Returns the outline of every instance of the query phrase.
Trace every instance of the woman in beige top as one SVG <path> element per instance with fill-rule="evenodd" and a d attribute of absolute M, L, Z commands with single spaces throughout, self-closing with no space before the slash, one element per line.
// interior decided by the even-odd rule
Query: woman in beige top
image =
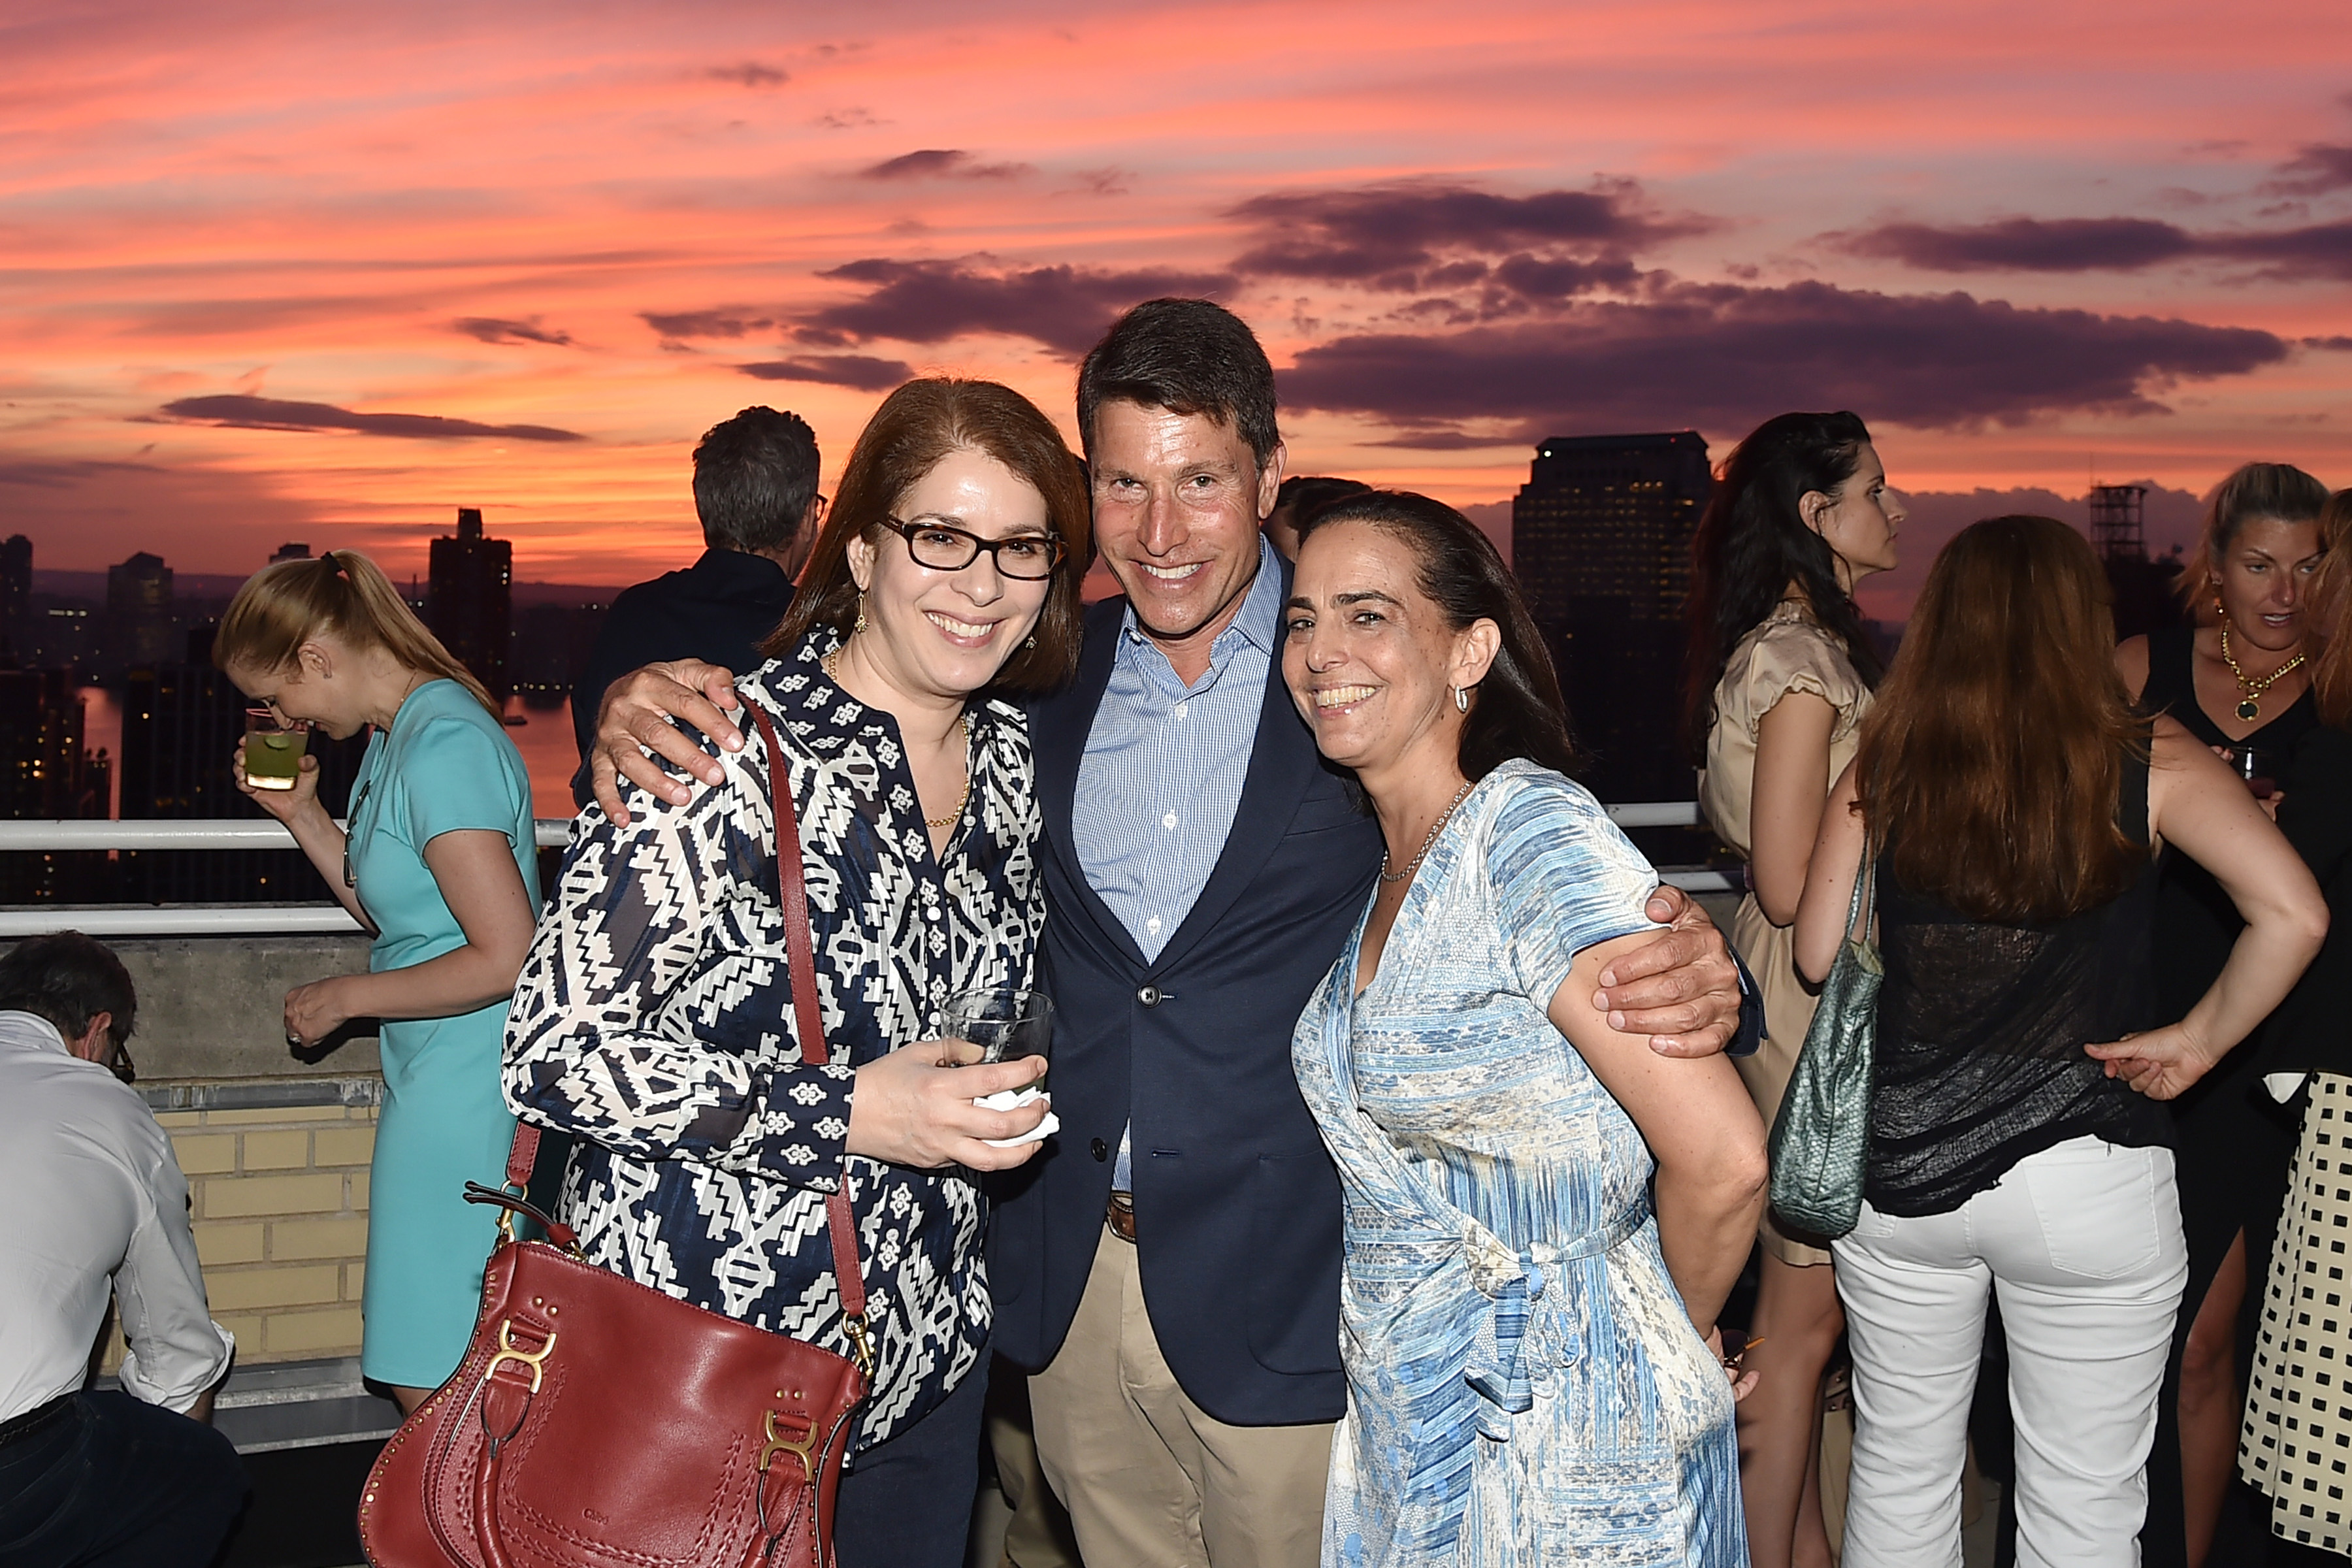
<path fill-rule="evenodd" d="M 1750 889 L 1731 926 L 1731 937 L 1762 991 L 1768 1038 L 1738 1068 L 1768 1125 L 1776 1113 L 1815 1005 L 1794 968 L 1792 925 L 1828 787 L 1852 759 L 1880 666 L 1851 595 L 1857 579 L 1895 565 L 1895 538 L 1903 518 L 1864 423 L 1851 413 L 1780 415 L 1757 429 L 1730 456 L 1695 541 L 1690 722 L 1706 747 L 1699 803 L 1718 836 L 1748 860 Z M 1747 1364 L 1759 1384 L 1738 1408 L 1742 1485 L 1751 1558 L 1757 1568 L 1828 1568 L 1832 1561 L 1820 1496 L 1821 1382 L 1843 1325 L 1825 1245 L 1786 1233 L 1768 1212 L 1760 1231 L 1764 1258 Z"/>

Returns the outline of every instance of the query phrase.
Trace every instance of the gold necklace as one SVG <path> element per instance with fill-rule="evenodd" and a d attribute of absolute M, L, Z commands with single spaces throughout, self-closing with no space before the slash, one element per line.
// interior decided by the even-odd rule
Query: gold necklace
<path fill-rule="evenodd" d="M 1475 785 L 1466 780 L 1429 831 L 1420 850 L 1402 870 L 1392 874 L 1388 871 L 1389 858 L 1385 849 L 1379 876 L 1380 882 L 1392 884 L 1409 879 L 1418 869 L 1453 815 Z"/>
<path fill-rule="evenodd" d="M 966 757 L 963 784 L 955 808 L 943 818 L 924 817 L 925 825 L 931 829 L 943 829 L 952 826 L 961 818 L 969 801 L 971 781 L 969 719 L 968 714 L 959 716 L 959 729 Z M 821 658 L 820 664 L 826 677 L 839 686 L 838 665 L 840 648 L 836 648 Z"/>
<path fill-rule="evenodd" d="M 2225 615 L 2220 626 L 2220 646 L 2222 658 L 2241 687 L 2242 698 L 2234 711 L 2241 721 L 2253 721 L 2260 714 L 2259 698 L 2277 681 L 2305 662 L 2305 655 L 2301 651 L 2260 679 L 2249 678 L 2233 656 L 2230 646 L 2230 622 Z"/>

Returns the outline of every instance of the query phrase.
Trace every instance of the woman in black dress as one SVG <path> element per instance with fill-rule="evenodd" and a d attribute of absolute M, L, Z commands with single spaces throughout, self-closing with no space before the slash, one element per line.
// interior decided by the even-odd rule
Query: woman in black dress
<path fill-rule="evenodd" d="M 2263 1092 L 2252 1052 L 2239 1050 L 2175 1103 L 2179 1184 L 2190 1269 L 2149 1479 L 2151 1500 L 2179 1497 L 2179 1512 L 2152 1505 L 2144 1542 L 2151 1568 L 2198 1568 L 2212 1545 L 2235 1460 L 2242 1399 L 2240 1342 L 2249 1252 L 2265 1258 L 2293 1149 L 2294 1121 Z M 2117 648 L 2117 668 L 2146 710 L 2168 713 L 2240 767 L 2261 794 L 2269 794 L 2287 758 L 2316 723 L 2305 647 L 2307 596 L 2321 557 L 2317 523 L 2328 492 L 2317 479 L 2288 465 L 2252 463 L 2237 469 L 2215 491 L 2200 542 L 2183 575 L 2193 624 L 2129 639 Z M 2243 922 L 2210 875 L 2178 856 L 2166 857 L 2155 917 L 2157 1012 L 2167 1018 L 2183 1015 L 2218 975 Z"/>

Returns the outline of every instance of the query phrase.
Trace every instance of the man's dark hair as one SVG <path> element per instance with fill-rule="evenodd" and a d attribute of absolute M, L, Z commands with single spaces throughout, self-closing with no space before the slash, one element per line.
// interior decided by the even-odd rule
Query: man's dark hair
<path fill-rule="evenodd" d="M 1274 375 L 1266 356 L 1249 328 L 1228 310 L 1205 300 L 1170 299 L 1149 300 L 1129 310 L 1088 353 L 1080 369 L 1077 399 L 1081 441 L 1091 458 L 1097 413 L 1105 402 L 1125 401 L 1184 416 L 1203 415 L 1218 425 L 1236 430 L 1252 449 L 1258 470 L 1264 471 L 1279 442 Z"/>
<path fill-rule="evenodd" d="M 707 431 L 695 450 L 693 492 L 707 546 L 751 553 L 782 552 L 794 538 L 816 493 L 820 458 L 814 430 L 797 415 L 753 405 Z"/>
<path fill-rule="evenodd" d="M 26 1012 L 47 1019 L 70 1042 L 80 1039 L 100 1012 L 111 1015 L 108 1036 L 120 1049 L 133 1032 L 137 1005 L 134 986 L 126 969 L 108 947 L 79 931 L 70 931 L 21 941 L 0 958 L 0 1010 Z"/>

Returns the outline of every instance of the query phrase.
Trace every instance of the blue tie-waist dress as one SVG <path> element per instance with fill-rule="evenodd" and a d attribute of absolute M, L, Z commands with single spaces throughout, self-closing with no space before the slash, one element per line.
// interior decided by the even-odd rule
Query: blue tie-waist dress
<path fill-rule="evenodd" d="M 1728 1381 L 1699 1337 L 1664 1266 L 1648 1192 L 1654 1163 L 1635 1125 L 1547 1016 L 1549 1005 L 1581 949 L 1652 927 L 1643 911 L 1657 875 L 1586 791 L 1556 773 L 1517 760 L 1489 773 L 1463 802 L 1408 889 L 1371 986 L 1351 1001 L 1362 923 L 1304 1014 L 1294 1040 L 1295 1069 L 1344 1183 L 1346 1232 L 1341 1335 L 1350 1405 L 1335 1436 L 1322 1557 L 1346 1568 L 1418 1565 L 1673 1564 L 1730 1568 L 1747 1562 Z"/>
<path fill-rule="evenodd" d="M 480 1302 L 485 1262 L 496 1240 L 494 1210 L 463 1202 L 465 1183 L 500 1184 L 515 1121 L 500 1092 L 501 1050 L 509 1002 L 504 997 L 477 1011 L 449 1017 L 384 1021 L 379 1038 L 385 1089 L 372 1164 L 362 1367 L 367 1377 L 396 1385 L 433 1388 L 447 1378 L 464 1353 Z M 501 726 L 457 681 L 440 679 L 419 687 L 404 700 L 390 728 L 373 736 L 354 787 L 348 844 L 358 898 L 379 931 L 369 966 L 378 972 L 412 967 L 462 947 L 467 942 L 424 856 L 432 839 L 451 831 L 494 830 L 507 837 L 532 910 L 540 909 L 530 782 L 523 762 Z"/>

